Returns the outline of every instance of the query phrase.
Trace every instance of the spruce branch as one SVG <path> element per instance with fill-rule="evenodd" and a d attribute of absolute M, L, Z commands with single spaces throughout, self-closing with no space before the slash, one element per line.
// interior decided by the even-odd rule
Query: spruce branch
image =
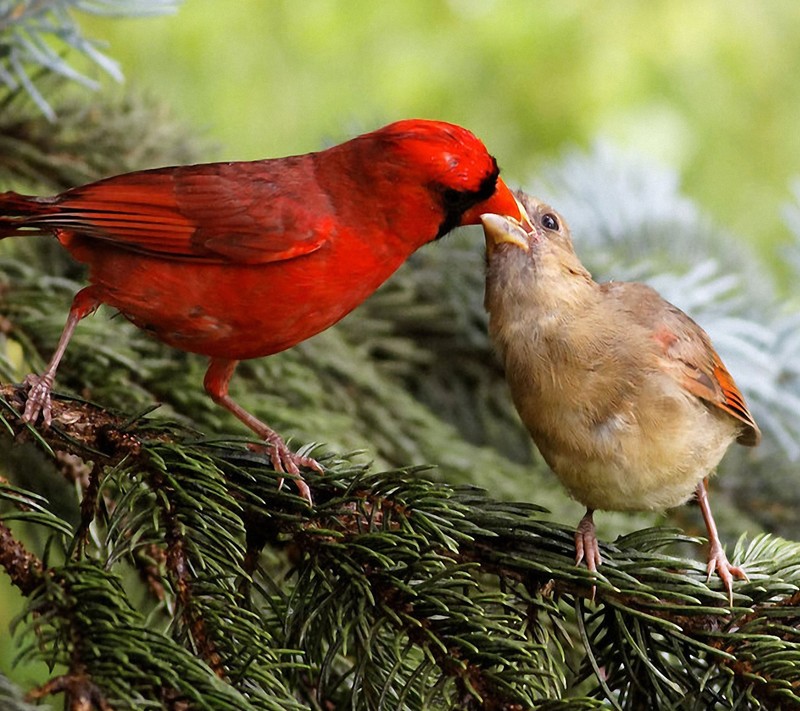
<path fill-rule="evenodd" d="M 0 565 L 6 572 L 12 584 L 16 587 L 25 595 L 30 595 L 41 582 L 43 571 L 42 563 L 37 557 L 25 549 L 24 545 L 14 537 L 10 529 L 4 523 L 0 522 Z M 0 478 L 0 483 L 3 487 L 2 498 L 9 498 L 17 496 L 24 500 L 25 496 L 20 490 L 16 490 Z M 3 516 L 2 519 L 6 519 L 10 517 Z"/>
<path fill-rule="evenodd" d="M 257 621 L 236 608 L 234 599 L 219 600 L 221 589 L 216 575 L 205 582 L 198 573 L 209 556 L 174 556 L 184 568 L 177 574 L 169 567 L 165 581 L 178 591 L 174 599 L 192 610 L 192 649 L 211 644 L 203 637 L 205 617 L 217 620 L 216 636 L 229 636 L 244 621 L 250 625 L 249 653 L 258 652 L 258 661 L 251 663 L 263 687 L 250 692 L 254 706 L 223 682 L 213 682 L 214 668 L 199 666 L 192 655 L 165 636 L 155 632 L 133 610 L 118 580 L 89 558 L 51 567 L 46 584 L 33 590 L 18 574 L 19 541 L 4 538 L 0 561 L 30 596 L 30 627 L 48 651 L 48 661 L 66 663 L 72 671 L 67 676 L 52 680 L 39 691 L 42 695 L 68 689 L 73 694 L 101 698 L 91 690 L 96 686 L 104 688 L 103 699 L 129 700 L 141 696 L 175 705 L 183 698 L 197 708 L 293 708 L 293 703 L 285 690 L 279 702 L 270 691 L 280 690 L 281 683 L 264 672 L 265 663 L 277 656 L 272 646 L 252 646 Z M 39 440 L 29 428 L 20 425 L 17 436 L 34 438 L 48 451 L 64 451 L 102 461 L 109 472 L 120 472 L 124 464 L 148 471 L 158 486 L 159 465 L 158 446 L 145 453 L 132 436 L 123 417 L 97 416 L 101 412 L 86 403 L 58 403 L 58 423 Z M 1 485 L 0 499 L 10 500 L 28 509 L 35 496 L 22 496 L 16 488 Z M 8 401 L 4 401 L 3 423 L 11 424 L 13 409 Z M 164 550 L 169 542 L 174 543 L 174 531 L 164 531 Z M 191 596 L 180 589 L 191 578 L 194 589 Z M 41 523 L 31 516 L 16 515 L 30 525 Z M 63 548 L 74 549 L 64 531 Z M 173 506 L 168 496 L 156 496 L 157 500 Z M 137 535 L 129 545 L 138 545 L 142 538 Z M 23 653 L 23 659 L 36 652 L 32 648 Z M 117 516 L 128 510 L 116 507 Z M 236 573 L 227 569 L 226 580 Z M 242 682 L 247 688 L 251 673 Z M 241 657 L 243 649 L 237 646 L 236 653 Z M 160 484 L 169 491 L 169 481 Z M 119 524 L 109 530 L 124 530 Z"/>
<path fill-rule="evenodd" d="M 73 15 L 74 11 L 123 17 L 160 14 L 176 10 L 177 0 L 17 0 L 0 3 L 0 81 L 10 93 L 22 89 L 49 121 L 54 122 L 57 115 L 38 85 L 43 75 L 53 74 L 78 83 L 89 89 L 98 89 L 98 83 L 77 70 L 63 56 L 63 46 L 79 53 L 117 81 L 122 81 L 122 74 L 117 63 L 99 50 L 97 42 L 84 37 Z"/>
<path fill-rule="evenodd" d="M 119 501 L 98 529 L 107 543 L 103 557 L 114 567 L 156 544 L 169 556 L 174 533 L 152 505 L 180 519 L 181 571 L 178 577 L 168 562 L 161 576 L 172 601 L 181 604 L 180 584 L 191 584 L 191 603 L 214 643 L 222 678 L 258 708 L 289 688 L 340 704 L 355 687 L 365 709 L 381 704 L 434 708 L 454 703 L 463 708 L 525 708 L 560 695 L 572 683 L 589 683 L 602 665 L 597 691 L 627 709 L 642 703 L 674 704 L 685 697 L 731 709 L 744 692 L 768 704 L 794 701 L 795 665 L 775 661 L 779 653 L 792 654 L 796 633 L 800 546 L 765 535 L 738 546 L 733 558 L 747 568 L 751 580 L 735 587 L 735 607 L 730 610 L 717 580 L 706 584 L 703 565 L 660 552 L 665 546 L 689 539 L 672 529 L 648 529 L 603 546 L 604 564 L 596 581 L 573 561 L 572 529 L 546 522 L 536 506 L 491 501 L 481 490 L 433 484 L 417 470 L 372 473 L 345 460 L 328 459 L 326 475 L 308 475 L 318 505 L 311 509 L 293 492 L 281 490 L 262 456 L 235 442 L 207 442 L 180 428 L 149 418 L 132 423 L 79 401 L 54 402 L 54 428 L 39 431 L 35 442 L 44 449 L 105 458 L 107 474 L 101 487 L 107 500 Z M 58 614 L 34 625 L 45 646 L 61 640 L 78 653 L 86 675 L 111 699 L 120 689 L 108 691 L 108 664 L 84 650 L 109 643 L 103 630 L 85 626 L 72 587 L 96 589 L 98 607 L 91 615 L 136 624 L 123 587 L 93 562 L 70 561 L 52 571 L 51 583 L 32 597 L 32 610 L 55 604 Z M 292 552 L 293 570 L 260 563 L 250 575 L 244 571 L 246 519 L 259 520 L 264 545 Z M 562 631 L 569 623 L 578 625 L 591 661 L 573 681 L 555 660 L 568 658 Z M 13 388 L 3 387 L 5 425 L 18 437 L 33 438 L 31 430 L 12 415 Z M 173 629 L 177 640 L 200 652 L 192 625 Z M 254 667 L 259 688 L 269 687 L 263 698 L 252 691 Z M 242 641 L 253 653 L 242 666 Z M 64 625 L 69 620 L 70 636 L 47 625 Z M 595 607 L 585 604 L 595 584 Z M 128 683 L 146 676 L 140 666 Z M 257 630 L 263 631 L 259 647 L 252 647 Z M 293 650 L 283 661 L 278 649 Z"/>
<path fill-rule="evenodd" d="M 134 91 L 121 96 L 102 95 L 91 101 L 64 86 L 64 79 L 48 75 L 39 81 L 44 91 L 60 96 L 54 104 L 60 119 L 54 124 L 43 117 L 26 93 L 20 89 L 8 92 L 0 101 L 0 188 L 54 193 L 107 176 L 140 168 L 195 162 L 201 153 L 209 154 L 210 148 L 200 141 L 187 137 L 185 130 L 162 103 Z"/>
<path fill-rule="evenodd" d="M 55 677 L 42 686 L 28 693 L 27 698 L 34 701 L 59 693 L 65 693 L 68 700 L 66 706 L 69 711 L 89 711 L 95 709 L 99 711 L 113 711 L 112 707 L 104 697 L 100 691 L 83 673 L 71 673 L 67 675 Z"/>

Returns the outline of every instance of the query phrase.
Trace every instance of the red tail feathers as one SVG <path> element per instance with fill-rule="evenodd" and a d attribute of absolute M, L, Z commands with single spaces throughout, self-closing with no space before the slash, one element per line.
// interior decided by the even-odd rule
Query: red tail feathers
<path fill-rule="evenodd" d="M 0 193 L 0 239 L 6 237 L 22 234 L 49 232 L 37 223 L 37 217 L 54 213 L 53 200 L 26 196 L 13 192 Z"/>

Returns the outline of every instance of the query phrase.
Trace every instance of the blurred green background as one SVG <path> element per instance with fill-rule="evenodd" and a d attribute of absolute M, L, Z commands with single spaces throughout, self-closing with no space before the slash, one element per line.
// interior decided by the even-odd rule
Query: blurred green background
<path fill-rule="evenodd" d="M 123 21 L 92 17 L 80 21 L 88 36 L 108 42 L 107 52 L 119 61 L 130 85 L 144 88 L 167 101 L 178 115 L 209 137 L 218 149 L 208 158 L 253 159 L 308 151 L 399 118 L 415 116 L 438 118 L 464 124 L 481 136 L 499 160 L 511 184 L 524 184 L 546 160 L 570 145 L 584 146 L 601 137 L 679 170 L 686 193 L 699 201 L 719 223 L 763 246 L 766 258 L 775 260 L 772 248 L 788 237 L 780 213 L 800 164 L 800 2 L 780 0 L 759 3 L 731 0 L 590 3 L 574 0 L 413 0 L 393 1 L 187 0 L 175 15 Z"/>

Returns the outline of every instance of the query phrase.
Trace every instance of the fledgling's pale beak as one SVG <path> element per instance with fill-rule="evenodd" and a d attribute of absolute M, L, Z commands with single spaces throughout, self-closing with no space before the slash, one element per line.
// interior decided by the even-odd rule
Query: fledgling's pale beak
<path fill-rule="evenodd" d="M 490 255 L 498 245 L 505 243 L 513 244 L 527 252 L 530 248 L 527 233 L 519 222 L 511 218 L 491 213 L 485 213 L 480 216 L 486 240 L 487 251 Z M 522 214 L 526 214 L 521 205 Z"/>

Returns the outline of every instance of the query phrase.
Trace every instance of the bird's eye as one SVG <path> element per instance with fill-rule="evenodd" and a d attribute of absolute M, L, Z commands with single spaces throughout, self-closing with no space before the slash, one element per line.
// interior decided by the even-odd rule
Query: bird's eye
<path fill-rule="evenodd" d="M 548 230 L 557 231 L 561 228 L 557 217 L 551 213 L 545 213 L 541 218 L 541 223 L 544 228 Z"/>

